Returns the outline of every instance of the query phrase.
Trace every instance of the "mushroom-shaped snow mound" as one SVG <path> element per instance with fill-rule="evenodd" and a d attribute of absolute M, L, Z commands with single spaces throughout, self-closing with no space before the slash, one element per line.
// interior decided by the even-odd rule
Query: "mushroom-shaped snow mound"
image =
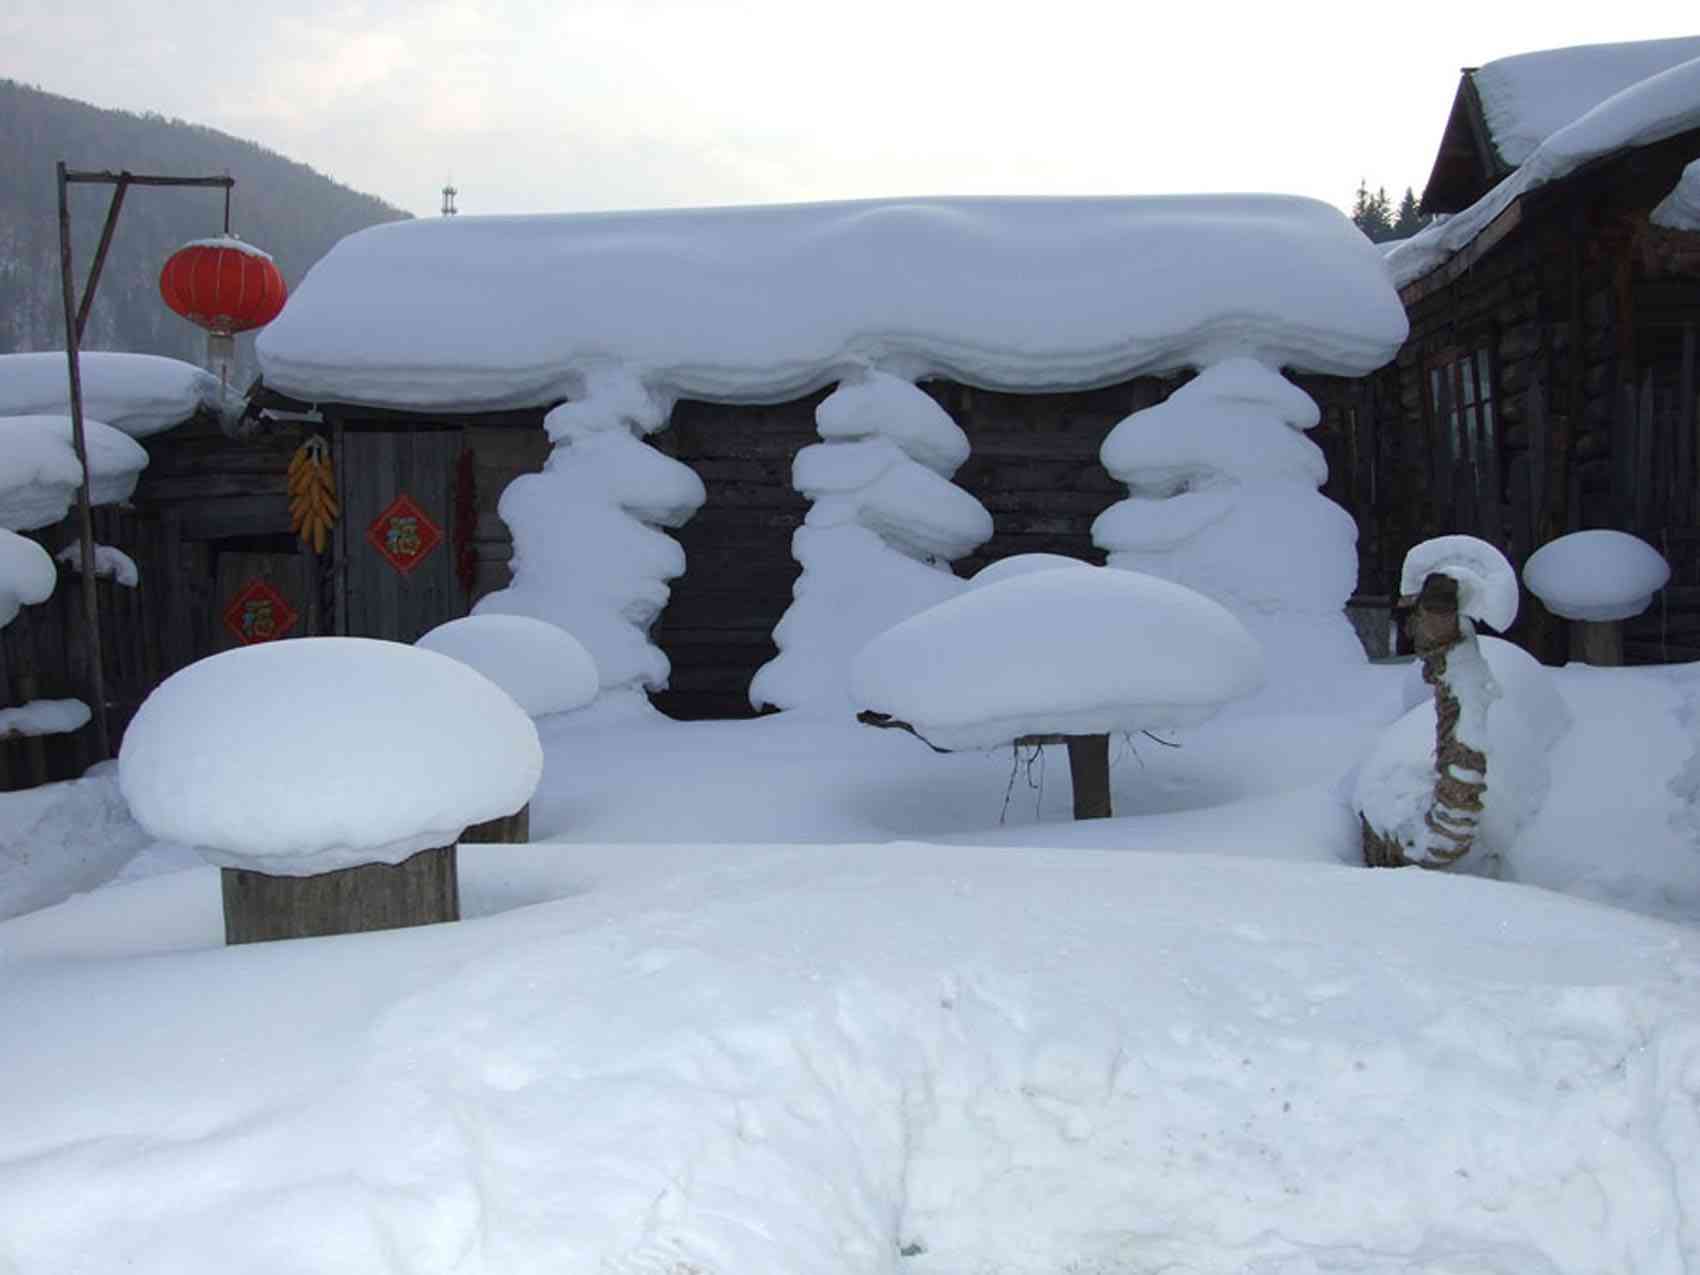
<path fill-rule="evenodd" d="M 52 593 L 57 581 L 57 571 L 50 555 L 37 542 L 0 527 L 0 627 L 10 623 L 23 605 L 32 605 L 46 600 Z"/>
<path fill-rule="evenodd" d="M 1458 584 L 1458 612 L 1502 632 L 1515 621 L 1519 599 L 1517 574 L 1503 554 L 1488 542 L 1466 535 L 1448 535 L 1421 542 L 1408 552 L 1402 565 L 1400 593 L 1408 597 L 1419 594 L 1427 577 L 1436 573 L 1452 577 Z"/>
<path fill-rule="evenodd" d="M 527 616 L 490 613 L 467 616 L 438 626 L 417 639 L 416 646 L 453 658 L 471 667 L 508 693 L 530 717 L 579 709 L 597 696 L 599 684 L 595 663 L 579 641 L 559 626 Z"/>
<path fill-rule="evenodd" d="M 1072 557 L 1052 553 L 1037 552 L 1010 556 L 990 563 L 969 579 L 969 589 L 981 589 L 1001 581 L 1039 572 L 1092 565 Z"/>
<path fill-rule="evenodd" d="M 1260 645 L 1225 607 L 1184 586 L 1139 573 L 1083 565 L 1072 568 L 1033 572 L 974 589 L 906 620 L 870 642 L 852 664 L 852 690 L 857 706 L 904 722 L 936 748 L 989 748 L 1033 734 L 1086 735 L 1189 725 L 1205 719 L 1224 703 L 1257 692 L 1264 680 Z"/>
<path fill-rule="evenodd" d="M 469 825 L 508 815 L 528 802 L 541 775 L 542 752 L 534 725 L 506 692 L 456 659 L 414 647 L 371 639 L 322 637 L 264 643 L 211 656 L 172 675 L 147 698 L 126 732 L 119 759 L 119 785 L 136 819 L 153 837 L 195 845 L 210 862 L 277 875 L 306 876 L 367 863 L 399 863 L 421 849 L 449 844 Z"/>
<path fill-rule="evenodd" d="M 1624 620 L 1642 613 L 1670 578 L 1670 566 L 1660 554 L 1640 538 L 1620 531 L 1602 529 L 1573 532 L 1541 546 L 1525 563 L 1522 580 L 1552 613 L 1568 620 L 1602 622 Z"/>

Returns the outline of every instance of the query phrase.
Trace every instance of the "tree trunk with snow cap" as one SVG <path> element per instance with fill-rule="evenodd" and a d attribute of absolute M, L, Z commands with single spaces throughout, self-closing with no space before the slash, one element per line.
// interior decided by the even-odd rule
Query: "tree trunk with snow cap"
<path fill-rule="evenodd" d="M 1423 819 L 1422 834 L 1410 845 L 1394 832 L 1378 831 L 1360 814 L 1364 860 L 1368 866 L 1451 866 L 1470 852 L 1482 812 L 1488 765 L 1486 753 L 1469 741 L 1485 741 L 1490 674 L 1478 647 L 1473 622 L 1459 613 L 1459 582 L 1438 572 L 1426 578 L 1407 628 L 1422 664 L 1424 681 L 1433 688 L 1436 712 L 1433 795 Z"/>

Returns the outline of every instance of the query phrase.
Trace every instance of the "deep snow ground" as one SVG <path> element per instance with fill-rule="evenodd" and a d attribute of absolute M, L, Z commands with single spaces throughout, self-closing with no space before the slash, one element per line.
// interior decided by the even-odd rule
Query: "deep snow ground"
<path fill-rule="evenodd" d="M 0 1273 L 136 1271 L 513 1275 L 549 1271 L 956 1275 L 1323 1275 L 1687 1275 L 1700 1269 L 1700 769 L 1695 747 L 1700 668 L 1555 673 L 1578 723 L 1555 752 L 1553 794 L 1510 858 L 1519 885 L 1442 874 L 1359 870 L 1344 774 L 1399 707 L 1400 669 L 1364 669 L 1307 708 L 1213 724 L 1165 746 L 1136 737 L 1113 772 L 1120 819 L 1073 825 L 1062 755 L 1012 769 L 1010 754 L 937 756 L 907 735 L 776 718 L 747 723 L 546 721 L 547 772 L 533 814 L 546 843 L 462 850 L 465 924 L 224 950 L 217 875 L 186 850 L 139 839 L 100 776 L 0 808 L 4 826 L 0 899 L 31 911 L 0 924 L 0 1021 L 8 1024 L 0 1099 Z"/>

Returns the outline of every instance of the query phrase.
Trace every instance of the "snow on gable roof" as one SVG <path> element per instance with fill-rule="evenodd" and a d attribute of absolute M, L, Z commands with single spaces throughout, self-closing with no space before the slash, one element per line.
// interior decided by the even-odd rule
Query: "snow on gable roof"
<path fill-rule="evenodd" d="M 1493 144 L 1509 167 L 1521 167 L 1547 138 L 1621 91 L 1685 62 L 1700 58 L 1700 36 L 1637 42 L 1579 46 L 1520 54 L 1490 62 L 1471 73 Z"/>
<path fill-rule="evenodd" d="M 191 364 L 151 354 L 84 351 L 80 353 L 79 368 L 85 413 L 135 437 L 146 437 L 184 422 L 203 407 L 216 409 L 222 399 L 219 378 Z M 61 351 L 0 355 L 0 416 L 58 415 L 70 412 L 66 355 Z"/>
<path fill-rule="evenodd" d="M 1699 56 L 1638 82 L 1606 99 L 1577 119 L 1548 136 L 1516 171 L 1461 213 L 1440 220 L 1389 250 L 1385 256 L 1396 286 L 1402 288 L 1430 273 L 1470 245 L 1503 211 L 1527 192 L 1566 176 L 1589 162 L 1617 152 L 1645 146 L 1700 127 L 1700 60 Z"/>
<path fill-rule="evenodd" d="M 1378 254 L 1337 210 L 1317 201 L 1280 195 L 1072 199 L 926 199 L 603 214 L 431 219 L 373 227 L 342 240 L 309 274 L 257 346 L 267 386 L 307 400 L 466 410 L 538 405 L 578 394 L 589 371 L 620 363 L 663 392 L 729 402 L 783 400 L 835 380 L 853 364 L 872 363 L 914 379 L 939 374 L 989 388 L 1032 391 L 1105 385 L 1138 373 L 1240 353 L 1313 371 L 1356 375 L 1384 364 L 1404 337 L 1405 320 Z"/>

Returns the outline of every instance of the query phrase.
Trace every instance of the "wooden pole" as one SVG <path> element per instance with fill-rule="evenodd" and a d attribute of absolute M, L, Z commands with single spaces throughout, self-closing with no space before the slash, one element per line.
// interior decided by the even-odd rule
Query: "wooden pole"
<path fill-rule="evenodd" d="M 97 763 L 111 757 L 100 633 L 98 597 L 96 587 L 89 464 L 84 425 L 79 358 L 79 327 L 73 279 L 67 168 L 62 160 L 57 167 L 62 296 L 64 311 L 73 443 L 82 473 L 77 495 L 83 604 L 88 631 L 87 648 L 88 671 Z"/>
<path fill-rule="evenodd" d="M 1076 820 L 1112 817 L 1112 809 L 1109 779 L 1108 738 L 1106 734 L 1070 735 L 1065 737 L 1070 768 L 1073 794 L 1073 813 Z"/>
<path fill-rule="evenodd" d="M 76 317 L 76 328 L 79 348 L 83 338 L 93 301 L 114 234 L 117 221 L 125 195 L 132 179 L 130 174 L 122 173 L 114 185 L 113 193 L 90 273 Z"/>

